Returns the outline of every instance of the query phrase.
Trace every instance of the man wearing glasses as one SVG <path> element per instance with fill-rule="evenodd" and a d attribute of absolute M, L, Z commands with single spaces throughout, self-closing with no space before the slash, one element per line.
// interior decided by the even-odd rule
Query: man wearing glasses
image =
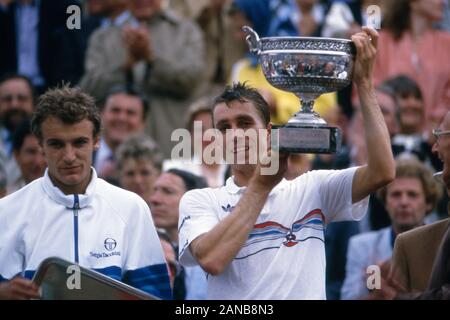
<path fill-rule="evenodd" d="M 433 299 L 450 300 L 450 218 L 441 221 L 412 230 L 401 235 L 396 239 L 393 256 L 390 279 L 386 282 L 382 281 L 381 293 L 383 298 L 412 299 Z M 444 166 L 444 170 L 436 175 L 445 185 L 448 194 L 450 197 L 450 112 L 448 112 L 438 129 L 433 130 L 436 140 L 432 151 L 437 153 Z M 429 274 L 429 280 L 426 288 L 421 287 L 417 280 L 421 278 L 421 274 Z M 450 202 L 449 204 L 449 215 L 450 213 Z"/>

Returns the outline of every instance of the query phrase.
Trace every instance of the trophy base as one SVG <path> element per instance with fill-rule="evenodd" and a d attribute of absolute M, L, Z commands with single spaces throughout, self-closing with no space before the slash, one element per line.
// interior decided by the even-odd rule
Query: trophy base
<path fill-rule="evenodd" d="M 280 126 L 273 125 L 272 130 L 272 148 L 280 152 L 299 153 L 328 154 L 336 153 L 340 149 L 342 137 L 341 130 L 336 127 L 332 127 L 324 125 L 308 125 L 297 123 Z"/>

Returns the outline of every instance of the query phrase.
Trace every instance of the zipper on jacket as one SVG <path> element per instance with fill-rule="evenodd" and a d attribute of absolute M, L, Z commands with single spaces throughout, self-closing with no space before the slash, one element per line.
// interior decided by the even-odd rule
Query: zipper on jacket
<path fill-rule="evenodd" d="M 75 263 L 79 264 L 78 235 L 78 212 L 80 208 L 79 202 L 79 198 L 77 194 L 75 194 L 74 197 L 74 205 L 73 209 L 74 219 L 74 249 L 75 259 Z"/>

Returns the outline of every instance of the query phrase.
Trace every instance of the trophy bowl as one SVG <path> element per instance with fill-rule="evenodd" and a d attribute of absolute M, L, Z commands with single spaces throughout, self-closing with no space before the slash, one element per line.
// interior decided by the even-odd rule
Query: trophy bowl
<path fill-rule="evenodd" d="M 328 127 L 325 121 L 313 110 L 314 100 L 322 94 L 340 90 L 351 84 L 356 49 L 352 41 L 344 39 L 304 37 L 275 37 L 259 38 L 258 34 L 249 27 L 242 28 L 247 34 L 246 39 L 251 52 L 258 55 L 264 75 L 268 82 L 276 88 L 293 93 L 301 100 L 301 109 L 288 122 L 285 126 L 280 127 L 279 146 L 281 150 L 292 152 L 331 153 L 336 152 L 340 146 L 341 134 L 338 128 Z M 295 132 L 286 128 L 298 128 Z"/>

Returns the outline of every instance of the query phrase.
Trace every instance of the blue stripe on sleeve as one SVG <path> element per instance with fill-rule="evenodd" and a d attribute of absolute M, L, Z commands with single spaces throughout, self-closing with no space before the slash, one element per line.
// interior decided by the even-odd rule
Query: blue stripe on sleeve
<path fill-rule="evenodd" d="M 108 267 L 100 269 L 93 269 L 93 270 L 102 274 L 113 279 L 120 281 L 122 281 L 122 270 L 120 267 L 116 266 L 112 266 Z"/>
<path fill-rule="evenodd" d="M 166 264 L 158 264 L 134 270 L 130 270 L 126 271 L 123 279 L 125 283 L 126 283 L 134 287 L 163 299 L 169 300 L 172 299 L 172 291 L 170 286 L 170 282 L 167 268 Z"/>
<path fill-rule="evenodd" d="M 34 270 L 26 270 L 24 274 L 24 278 L 31 280 L 33 277 L 36 271 Z"/>
<path fill-rule="evenodd" d="M 110 266 L 112 267 L 108 267 L 101 269 L 91 269 L 98 272 L 113 279 L 120 281 L 122 281 L 122 270 L 120 267 L 114 266 Z M 33 277 L 36 271 L 34 270 L 26 270 L 24 274 L 24 278 L 31 280 Z M 0 275 L 0 281 L 4 281 L 7 280 Z"/>

